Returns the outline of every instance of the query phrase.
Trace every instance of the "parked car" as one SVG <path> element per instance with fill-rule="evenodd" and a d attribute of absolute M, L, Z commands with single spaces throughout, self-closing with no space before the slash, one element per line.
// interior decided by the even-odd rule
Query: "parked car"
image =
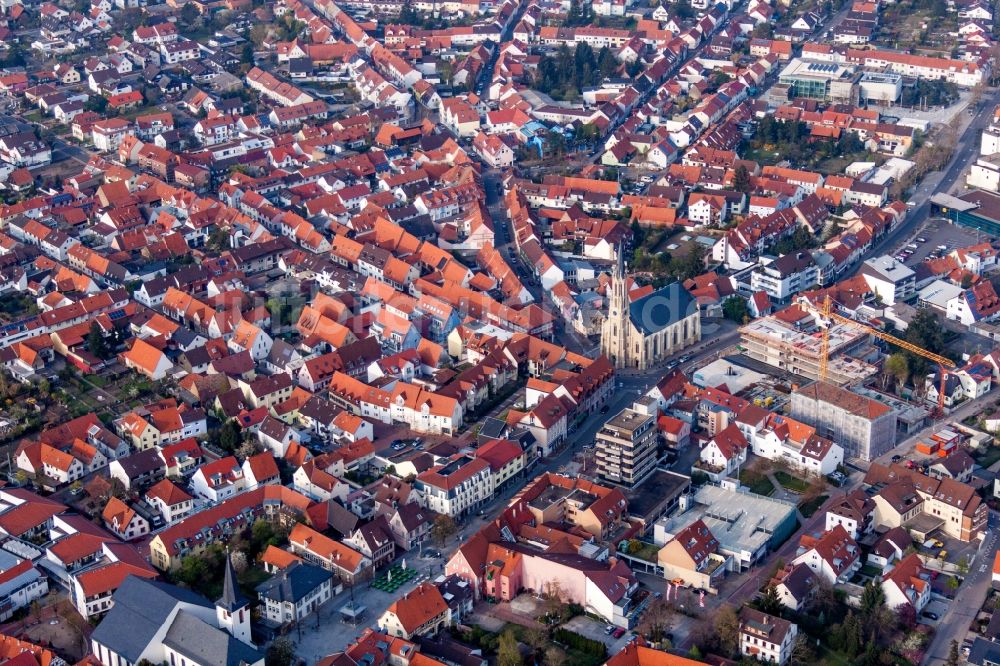
<path fill-rule="evenodd" d="M 938 614 L 928 611 L 926 611 L 922 613 L 923 617 L 924 617 L 931 620 L 938 620 L 939 618 Z"/>
<path fill-rule="evenodd" d="M 617 639 L 624 635 L 624 634 L 626 630 L 624 628 L 618 627 L 620 628 L 615 629 L 613 633 L 612 634 L 613 637 Z"/>
<path fill-rule="evenodd" d="M 893 455 L 891 459 L 893 463 L 899 462 L 902 458 L 902 456 L 898 454 L 894 455 Z"/>
<path fill-rule="evenodd" d="M 926 238 L 922 237 L 918 237 L 915 239 L 917 243 L 924 243 L 928 240 Z"/>
<path fill-rule="evenodd" d="M 605 629 L 605 633 L 609 635 L 610 635 L 615 631 L 615 627 L 611 625 L 607 625 Z"/>

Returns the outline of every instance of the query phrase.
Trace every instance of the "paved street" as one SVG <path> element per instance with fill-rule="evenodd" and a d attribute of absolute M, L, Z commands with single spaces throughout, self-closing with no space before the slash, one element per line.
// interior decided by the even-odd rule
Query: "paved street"
<path fill-rule="evenodd" d="M 989 526 L 986 537 L 978 550 L 978 554 L 970 569 L 969 573 L 956 592 L 955 599 L 937 625 L 937 631 L 926 653 L 922 663 L 927 665 L 942 663 L 946 660 L 953 640 L 961 644 L 965 637 L 971 621 L 976 615 L 986 596 L 992 582 L 992 558 L 997 549 L 998 532 L 996 528 L 1000 521 L 997 513 L 991 511 L 988 522 Z"/>

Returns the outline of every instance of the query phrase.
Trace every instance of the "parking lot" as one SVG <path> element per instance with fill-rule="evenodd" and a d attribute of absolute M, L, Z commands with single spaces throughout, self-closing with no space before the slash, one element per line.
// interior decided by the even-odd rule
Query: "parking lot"
<path fill-rule="evenodd" d="M 633 636 L 631 632 L 625 632 L 620 638 L 615 638 L 607 632 L 608 625 L 584 615 L 575 617 L 562 626 L 567 629 L 591 639 L 601 641 L 607 645 L 609 654 L 617 654 Z"/>
<path fill-rule="evenodd" d="M 900 243 L 899 247 L 895 248 L 894 255 L 898 258 L 902 258 L 901 252 L 908 249 L 913 251 L 904 261 L 910 267 L 916 266 L 932 253 L 945 255 L 956 248 L 969 246 L 985 240 L 980 232 L 953 224 L 942 218 L 930 218 L 927 223 L 911 236 Z M 917 238 L 925 238 L 924 243 L 917 242 Z"/>

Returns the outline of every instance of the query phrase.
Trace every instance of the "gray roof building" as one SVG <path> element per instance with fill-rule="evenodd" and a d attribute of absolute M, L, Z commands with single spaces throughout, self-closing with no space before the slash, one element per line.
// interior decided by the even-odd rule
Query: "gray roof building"
<path fill-rule="evenodd" d="M 165 583 L 129 576 L 113 595 L 114 605 L 90 637 L 97 658 L 104 664 L 114 664 L 118 658 L 134 664 L 145 658 L 154 663 L 170 662 L 169 654 L 175 653 L 200 666 L 217 666 L 264 665 L 264 655 L 216 626 L 216 607 L 198 593 Z"/>
<path fill-rule="evenodd" d="M 203 666 L 240 666 L 264 663 L 262 653 L 192 614 L 180 610 L 169 627 L 163 641 L 164 645 L 187 658 L 189 662 Z"/>
<path fill-rule="evenodd" d="M 261 600 L 268 599 L 281 603 L 287 602 L 296 604 L 310 594 L 321 585 L 332 578 L 331 572 L 311 564 L 300 562 L 295 562 L 288 567 L 276 573 L 273 577 L 257 586 L 256 590 Z"/>

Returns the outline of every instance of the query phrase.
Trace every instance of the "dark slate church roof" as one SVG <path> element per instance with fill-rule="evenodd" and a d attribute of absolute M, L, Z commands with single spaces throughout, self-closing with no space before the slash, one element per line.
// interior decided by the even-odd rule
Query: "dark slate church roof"
<path fill-rule="evenodd" d="M 167 584 L 128 576 L 113 596 L 114 605 L 92 634 L 92 639 L 107 647 L 132 663 L 138 662 L 143 651 L 169 617 L 177 603 L 185 603 L 209 609 L 214 608 L 205 598 L 191 591 Z"/>
<path fill-rule="evenodd" d="M 236 666 L 261 662 L 263 654 L 232 636 L 227 632 L 198 618 L 191 610 L 173 610 L 181 603 L 188 608 L 203 609 L 206 616 L 211 617 L 215 615 L 215 607 L 199 594 L 168 584 L 129 576 L 113 595 L 114 604 L 90 638 L 132 663 L 137 663 L 146 649 L 164 625 L 171 621 L 162 643 L 195 662 L 207 666 Z"/>
<path fill-rule="evenodd" d="M 697 303 L 690 293 L 679 282 L 674 282 L 631 303 L 629 311 L 631 321 L 637 330 L 647 335 L 656 333 L 696 312 L 697 308 Z"/>

